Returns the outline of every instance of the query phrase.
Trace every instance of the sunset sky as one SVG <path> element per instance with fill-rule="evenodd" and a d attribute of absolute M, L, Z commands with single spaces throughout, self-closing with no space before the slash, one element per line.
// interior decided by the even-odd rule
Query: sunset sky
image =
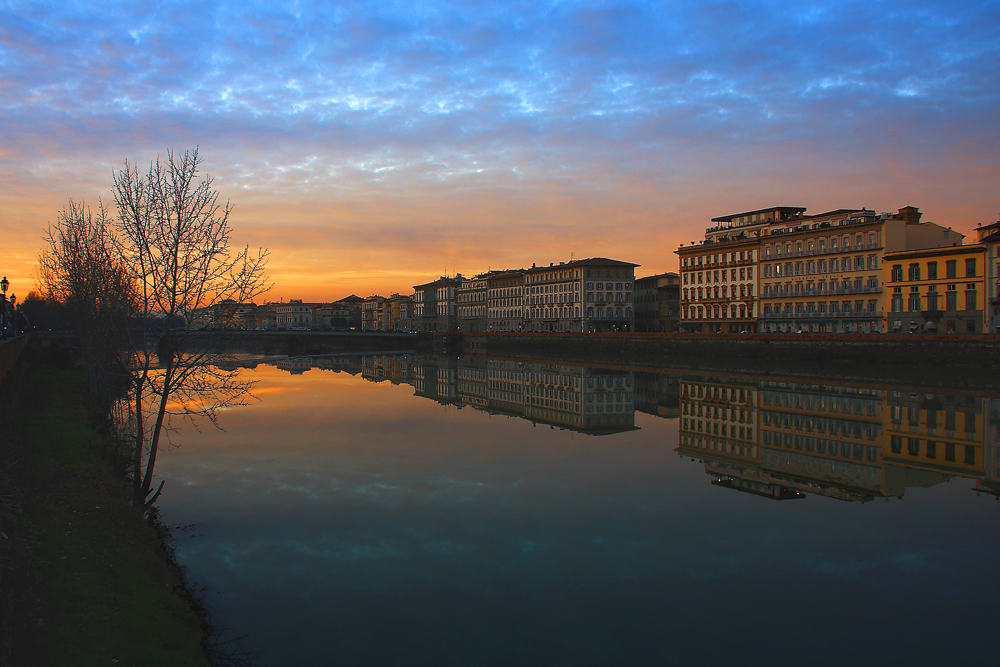
<path fill-rule="evenodd" d="M 206 172 L 234 206 L 235 241 L 270 248 L 271 298 L 318 300 L 401 292 L 439 276 L 603 256 L 639 263 L 638 276 L 677 269 L 676 246 L 702 237 L 711 217 L 774 205 L 806 206 L 812 214 L 844 206 L 889 211 L 914 204 L 929 220 L 967 232 L 1000 216 L 1000 2 L 753 2 L 709 4 L 686 2 L 127 2 L 5 2 L 0 5 L 0 211 L 3 234 L 0 270 L 20 297 L 29 290 L 44 227 L 68 199 L 109 200 L 111 171 L 128 159 L 144 164 L 167 150 L 200 147 Z"/>

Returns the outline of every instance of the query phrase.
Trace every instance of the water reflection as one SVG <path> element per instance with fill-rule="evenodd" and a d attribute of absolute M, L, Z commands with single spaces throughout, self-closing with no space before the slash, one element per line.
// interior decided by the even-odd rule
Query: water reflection
<path fill-rule="evenodd" d="M 902 497 L 908 487 L 930 487 L 958 476 L 976 480 L 976 490 L 997 496 L 1000 486 L 1000 398 L 956 390 L 875 387 L 846 384 L 787 381 L 730 374 L 695 375 L 660 371 L 637 371 L 520 360 L 418 356 L 406 354 L 282 359 L 272 363 L 293 375 L 312 369 L 345 371 L 370 381 L 412 385 L 415 396 L 460 408 L 465 407 L 590 435 L 609 435 L 635 429 L 635 411 L 670 419 L 678 416 L 678 453 L 702 461 L 715 485 L 779 500 L 797 499 L 813 493 L 846 501 L 867 502 L 879 497 Z"/>
<path fill-rule="evenodd" d="M 198 523 L 197 537 L 179 536 L 179 554 L 193 581 L 207 586 L 207 603 L 220 623 L 251 634 L 253 648 L 266 650 L 269 665 L 701 664 L 733 659 L 744 665 L 982 663 L 984 644 L 952 641 L 954 636 L 984 636 L 996 626 L 991 590 L 1000 590 L 998 508 L 969 489 L 997 493 L 998 398 L 956 390 L 869 386 L 838 380 L 808 381 L 733 374 L 617 369 L 523 360 L 376 355 L 246 360 L 247 373 L 259 379 L 259 403 L 223 416 L 224 432 L 182 433 L 183 447 L 170 452 L 159 471 L 168 479 L 163 508 L 168 522 Z M 914 642 L 905 639 L 931 616 L 937 631 Z M 818 634 L 852 641 L 821 641 Z"/>
<path fill-rule="evenodd" d="M 807 492 L 844 500 L 866 502 L 878 497 L 903 497 L 906 487 L 930 487 L 957 476 L 975 479 L 979 490 L 997 494 L 1000 462 L 997 451 L 998 399 L 955 392 L 925 392 L 830 384 L 787 382 L 765 379 L 707 377 L 682 380 L 679 452 L 704 460 L 706 472 L 716 477 L 715 484 L 780 500 L 800 498 Z"/>

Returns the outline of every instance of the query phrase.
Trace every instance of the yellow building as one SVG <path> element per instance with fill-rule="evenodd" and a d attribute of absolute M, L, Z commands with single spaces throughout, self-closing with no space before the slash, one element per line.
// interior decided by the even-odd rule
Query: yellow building
<path fill-rule="evenodd" d="M 885 253 L 883 261 L 884 279 L 887 293 L 886 331 L 890 333 L 982 333 L 987 325 L 985 304 L 987 296 L 985 277 L 986 262 L 985 247 L 982 243 L 949 247 Z"/>
<path fill-rule="evenodd" d="M 986 457 L 984 451 L 987 427 L 986 399 L 977 396 L 946 392 L 891 391 L 887 393 L 884 428 L 886 435 L 882 457 L 888 462 L 906 467 L 978 479 L 982 479 L 986 471 Z"/>

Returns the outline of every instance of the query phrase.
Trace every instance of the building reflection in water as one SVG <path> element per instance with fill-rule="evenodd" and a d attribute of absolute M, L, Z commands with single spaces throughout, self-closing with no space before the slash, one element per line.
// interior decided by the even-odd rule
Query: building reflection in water
<path fill-rule="evenodd" d="M 976 491 L 1000 496 L 1000 399 L 963 391 L 865 387 L 842 384 L 791 381 L 728 374 L 700 375 L 598 368 L 572 364 L 499 359 L 388 355 L 288 358 L 273 363 L 294 375 L 312 368 L 359 374 L 369 381 L 412 385 L 415 395 L 461 409 L 465 407 L 590 435 L 604 435 L 635 430 L 635 411 L 679 420 L 678 454 L 701 462 L 715 485 L 779 500 L 797 499 L 811 493 L 848 501 L 866 502 L 879 497 L 902 497 L 907 487 L 930 487 L 957 476 L 976 479 Z"/>
<path fill-rule="evenodd" d="M 878 497 L 903 496 L 906 487 L 929 487 L 957 476 L 977 479 L 977 490 L 996 494 L 1000 457 L 996 447 L 997 417 L 990 417 L 989 409 L 1000 412 L 997 401 L 968 393 L 943 391 L 923 392 L 807 382 L 788 382 L 732 376 L 682 378 L 680 389 L 681 413 L 678 452 L 702 461 L 715 484 L 775 499 L 803 498 L 806 492 L 844 500 L 866 502 Z"/>

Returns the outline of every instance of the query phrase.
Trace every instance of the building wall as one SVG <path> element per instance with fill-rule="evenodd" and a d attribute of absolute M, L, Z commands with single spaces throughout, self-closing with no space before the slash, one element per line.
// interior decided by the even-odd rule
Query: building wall
<path fill-rule="evenodd" d="M 932 394 L 914 392 L 892 391 L 886 396 L 884 455 L 885 460 L 910 468 L 979 478 L 985 474 L 986 458 L 984 452 L 985 437 L 988 426 L 986 399 L 950 393 L 939 392 Z"/>
<path fill-rule="evenodd" d="M 523 331 L 525 311 L 524 307 L 525 275 L 524 271 L 506 271 L 490 273 L 487 278 L 487 330 L 495 332 L 516 332 Z"/>
<path fill-rule="evenodd" d="M 884 259 L 884 280 L 888 294 L 886 330 L 893 333 L 982 333 L 987 325 L 987 296 L 985 274 L 986 247 L 980 244 L 909 252 L 887 253 Z"/>
<path fill-rule="evenodd" d="M 757 330 L 758 311 L 756 294 L 757 288 L 758 240 L 720 241 L 679 249 L 681 281 L 680 314 L 682 332 L 717 332 L 734 333 Z"/>
<path fill-rule="evenodd" d="M 650 333 L 671 333 L 678 330 L 680 305 L 680 275 L 675 272 L 642 278 L 636 280 L 633 295 L 636 331 Z"/>
<path fill-rule="evenodd" d="M 763 332 L 801 331 L 835 333 L 851 332 L 868 333 L 881 331 L 884 311 L 881 260 L 883 249 L 882 221 L 864 217 L 862 222 L 837 226 L 825 220 L 816 227 L 792 233 L 770 234 L 761 239 L 760 313 Z"/>
<path fill-rule="evenodd" d="M 481 274 L 464 282 L 457 290 L 457 325 L 460 331 L 467 332 L 482 332 L 487 331 L 487 291 L 488 283 L 486 274 Z"/>

